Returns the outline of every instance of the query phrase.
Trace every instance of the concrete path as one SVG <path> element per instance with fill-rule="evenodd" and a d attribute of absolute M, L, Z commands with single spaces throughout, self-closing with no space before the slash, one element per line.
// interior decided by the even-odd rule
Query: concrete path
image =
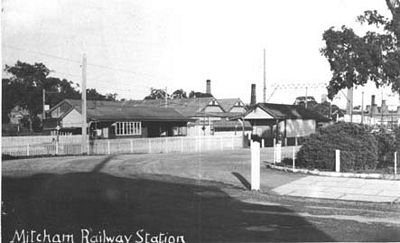
<path fill-rule="evenodd" d="M 281 195 L 300 197 L 319 198 L 325 199 L 348 200 L 355 201 L 378 202 L 400 203 L 400 181 L 390 180 L 367 179 L 349 178 L 343 178 L 319 176 L 307 176 L 291 182 L 277 187 L 271 190 L 274 192 Z"/>

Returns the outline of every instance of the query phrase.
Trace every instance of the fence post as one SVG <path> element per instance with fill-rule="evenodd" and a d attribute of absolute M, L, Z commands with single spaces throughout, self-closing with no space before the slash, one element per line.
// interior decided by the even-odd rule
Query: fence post
<path fill-rule="evenodd" d="M 150 154 L 152 150 L 151 143 L 151 138 L 148 138 L 148 153 Z"/>
<path fill-rule="evenodd" d="M 340 172 L 340 150 L 336 149 L 335 152 L 335 166 L 336 172 Z"/>
<path fill-rule="evenodd" d="M 59 143 L 57 140 L 55 144 L 56 151 L 55 152 L 57 156 L 59 153 Z"/>
<path fill-rule="evenodd" d="M 133 145 L 133 141 L 131 138 L 130 143 L 130 149 L 131 153 L 133 153 L 133 149 L 134 149 Z"/>
<path fill-rule="evenodd" d="M 276 146 L 276 162 L 281 163 L 282 155 L 282 143 L 280 142 L 278 142 Z"/>
<path fill-rule="evenodd" d="M 397 152 L 395 152 L 394 155 L 394 174 L 397 175 Z"/>
<path fill-rule="evenodd" d="M 287 143 L 287 137 L 285 137 L 284 142 L 285 140 L 284 145 L 284 146 L 288 146 Z"/>
<path fill-rule="evenodd" d="M 107 153 L 110 154 L 111 154 L 110 142 L 108 139 L 107 144 Z"/>
<path fill-rule="evenodd" d="M 275 137 L 273 140 L 273 163 L 277 162 L 276 161 L 276 150 Z"/>
<path fill-rule="evenodd" d="M 27 144 L 26 153 L 27 156 L 31 155 L 30 154 L 30 148 L 29 144 Z"/>
<path fill-rule="evenodd" d="M 251 190 L 260 190 L 260 145 L 258 142 L 254 141 L 254 143 L 252 140 L 251 145 Z"/>
<path fill-rule="evenodd" d="M 295 146 L 298 146 L 298 136 L 296 136 L 295 139 Z"/>
<path fill-rule="evenodd" d="M 293 171 L 295 168 L 295 147 L 293 147 L 292 150 L 292 163 L 293 161 L 292 166 Z"/>
<path fill-rule="evenodd" d="M 183 138 L 182 136 L 180 140 L 181 142 L 181 153 L 185 152 L 184 151 L 184 149 L 183 142 L 184 144 Z"/>
<path fill-rule="evenodd" d="M 261 139 L 261 148 L 264 148 L 265 146 L 265 139 Z"/>

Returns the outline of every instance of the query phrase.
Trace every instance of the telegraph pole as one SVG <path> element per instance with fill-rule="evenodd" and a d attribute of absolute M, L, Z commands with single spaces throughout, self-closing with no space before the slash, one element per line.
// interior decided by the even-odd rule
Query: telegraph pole
<path fill-rule="evenodd" d="M 87 72 L 86 74 L 87 64 L 86 54 L 83 54 L 82 63 L 82 153 L 85 154 L 87 153 L 87 109 L 86 92 Z"/>
<path fill-rule="evenodd" d="M 266 103 L 266 52 L 264 48 L 263 53 L 263 86 L 264 84 L 263 89 L 263 102 Z"/>
<path fill-rule="evenodd" d="M 42 89 L 42 100 L 43 106 L 42 119 L 42 123 L 46 117 L 45 116 L 45 89 Z"/>
<path fill-rule="evenodd" d="M 362 91 L 362 98 L 361 113 L 361 124 L 365 123 L 364 122 L 364 91 Z"/>

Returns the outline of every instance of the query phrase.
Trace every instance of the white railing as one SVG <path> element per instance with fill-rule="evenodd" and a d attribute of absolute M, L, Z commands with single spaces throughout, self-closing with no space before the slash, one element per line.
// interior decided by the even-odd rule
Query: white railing
<path fill-rule="evenodd" d="M 233 150 L 243 147 L 242 136 L 199 136 L 197 137 L 171 137 L 149 138 L 115 139 L 102 139 L 90 141 L 87 145 L 88 147 L 89 154 L 107 154 L 130 153 L 176 153 L 197 152 L 221 150 Z M 59 142 L 54 141 L 49 143 L 14 145 L 2 145 L 2 154 L 18 157 L 24 157 L 50 155 L 75 155 L 82 154 L 82 147 L 81 143 Z"/>

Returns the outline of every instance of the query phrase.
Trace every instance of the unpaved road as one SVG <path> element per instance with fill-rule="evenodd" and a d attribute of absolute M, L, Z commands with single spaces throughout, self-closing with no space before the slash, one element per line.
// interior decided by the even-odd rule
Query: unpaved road
<path fill-rule="evenodd" d="M 187 242 L 216 242 L 318 241 L 400 241 L 400 209 L 398 205 L 344 202 L 323 200 L 310 200 L 278 196 L 272 193 L 271 189 L 303 177 L 297 174 L 287 174 L 262 168 L 262 193 L 251 192 L 246 189 L 249 173 L 249 150 L 240 150 L 226 153 L 133 155 L 44 158 L 4 161 L 2 166 L 3 184 L 2 197 L 3 201 L 2 236 L 3 242 L 12 240 L 16 230 L 26 229 L 40 231 L 46 230 L 55 234 L 63 232 L 73 233 L 76 238 L 74 242 L 80 242 L 80 229 L 89 229 L 93 234 L 104 229 L 109 234 L 135 234 L 140 228 L 154 235 L 163 232 L 172 235 L 182 235 Z M 131 242 L 140 241 L 138 237 L 132 237 Z"/>

